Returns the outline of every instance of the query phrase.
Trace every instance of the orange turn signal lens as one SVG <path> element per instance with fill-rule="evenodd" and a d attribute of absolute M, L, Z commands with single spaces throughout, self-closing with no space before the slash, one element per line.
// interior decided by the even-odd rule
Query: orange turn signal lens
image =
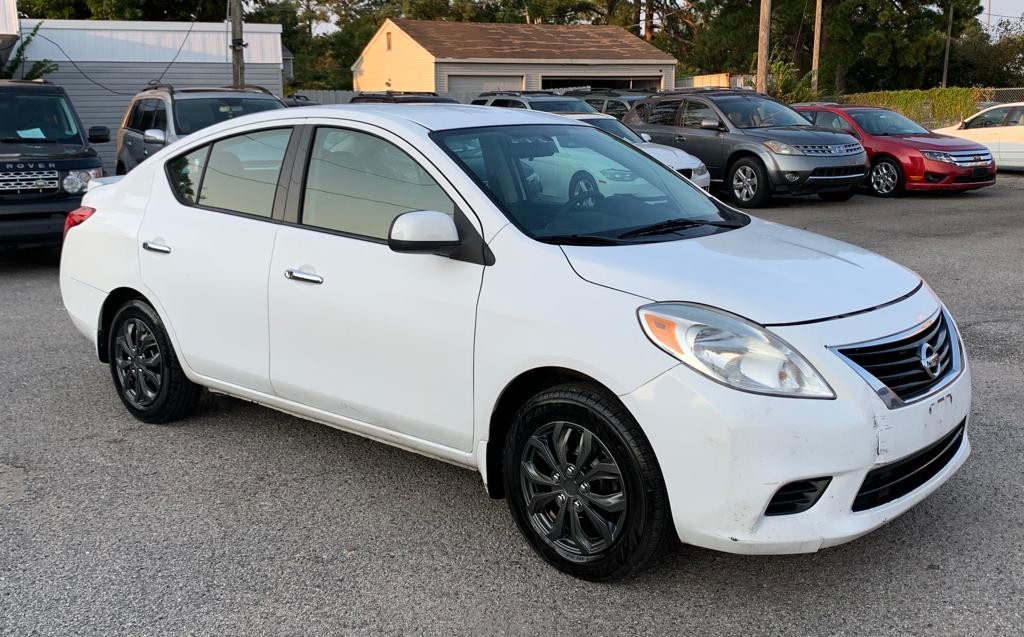
<path fill-rule="evenodd" d="M 649 332 L 662 346 L 680 355 L 683 355 L 683 350 L 678 340 L 677 333 L 677 326 L 676 322 L 664 317 L 648 313 L 644 313 L 643 317 Z"/>

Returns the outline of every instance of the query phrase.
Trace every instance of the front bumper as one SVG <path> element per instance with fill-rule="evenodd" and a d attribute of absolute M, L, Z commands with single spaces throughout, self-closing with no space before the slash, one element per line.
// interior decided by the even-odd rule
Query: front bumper
<path fill-rule="evenodd" d="M 995 162 L 989 162 L 986 166 L 974 167 L 963 167 L 944 162 L 922 159 L 909 168 L 905 167 L 906 174 L 905 185 L 906 190 L 934 190 L 957 191 L 977 189 L 995 184 L 997 172 Z"/>
<path fill-rule="evenodd" d="M 916 453 L 946 436 L 967 418 L 970 407 L 970 372 L 965 358 L 960 376 L 936 394 L 899 409 L 889 409 L 850 365 L 824 347 L 858 342 L 901 331 L 933 313 L 937 306 L 933 296 L 924 290 L 905 301 L 874 312 L 816 324 L 772 329 L 806 355 L 836 391 L 836 400 L 788 399 L 744 393 L 715 383 L 681 364 L 621 399 L 640 423 L 653 447 L 664 476 L 678 536 L 687 543 L 733 553 L 766 554 L 811 552 L 857 538 L 885 524 L 920 502 L 947 480 L 963 463 L 971 451 L 966 435 L 950 460 L 929 480 L 907 494 L 870 509 L 853 512 L 853 502 L 870 470 Z M 805 512 L 788 515 L 765 516 L 766 507 L 780 487 L 789 483 L 826 476 L 832 479 L 819 501 Z"/>
<path fill-rule="evenodd" d="M 79 207 L 81 203 L 82 195 L 37 201 L 0 201 L 0 242 L 60 242 L 67 213 Z"/>
<path fill-rule="evenodd" d="M 867 154 L 862 152 L 857 154 L 833 157 L 825 156 L 790 155 L 771 154 L 766 162 L 773 191 L 780 194 L 811 194 L 821 192 L 831 192 L 848 190 L 855 187 L 864 180 L 868 172 Z"/>

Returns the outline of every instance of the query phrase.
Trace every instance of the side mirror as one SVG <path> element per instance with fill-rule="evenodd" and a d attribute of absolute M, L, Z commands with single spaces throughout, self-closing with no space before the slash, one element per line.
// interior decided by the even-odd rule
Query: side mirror
<path fill-rule="evenodd" d="M 651 142 L 652 138 L 650 134 L 646 133 L 640 133 L 640 137 L 646 142 Z"/>
<path fill-rule="evenodd" d="M 110 141 L 110 132 L 108 127 L 102 126 L 93 126 L 88 129 L 88 142 L 96 144 L 101 143 L 106 143 Z"/>
<path fill-rule="evenodd" d="M 388 245 L 394 252 L 419 253 L 444 253 L 445 250 L 457 247 L 461 243 L 455 221 L 451 215 L 436 211 L 422 210 L 403 213 L 394 219 L 388 234 Z"/>
<path fill-rule="evenodd" d="M 719 130 L 721 127 L 719 120 L 710 118 L 701 119 L 700 128 L 708 130 Z"/>
<path fill-rule="evenodd" d="M 149 129 L 144 131 L 143 138 L 144 143 L 149 144 L 166 145 L 166 135 L 163 130 L 155 129 Z"/>
<path fill-rule="evenodd" d="M 959 125 L 958 128 L 959 129 L 965 129 L 967 128 L 967 124 L 966 120 L 962 120 Z"/>

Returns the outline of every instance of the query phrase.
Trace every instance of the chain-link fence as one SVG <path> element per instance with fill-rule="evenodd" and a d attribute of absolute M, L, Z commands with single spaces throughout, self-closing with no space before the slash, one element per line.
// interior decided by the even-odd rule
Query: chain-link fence
<path fill-rule="evenodd" d="M 1018 88 L 1000 88 L 994 89 L 993 102 L 1005 103 L 1024 102 L 1024 87 Z"/>

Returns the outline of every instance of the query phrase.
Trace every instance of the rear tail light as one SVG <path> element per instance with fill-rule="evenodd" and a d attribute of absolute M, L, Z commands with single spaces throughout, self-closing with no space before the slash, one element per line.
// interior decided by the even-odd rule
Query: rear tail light
<path fill-rule="evenodd" d="M 65 221 L 63 234 L 65 238 L 69 230 L 79 225 L 88 219 L 94 213 L 96 209 L 82 206 L 68 213 Z"/>

